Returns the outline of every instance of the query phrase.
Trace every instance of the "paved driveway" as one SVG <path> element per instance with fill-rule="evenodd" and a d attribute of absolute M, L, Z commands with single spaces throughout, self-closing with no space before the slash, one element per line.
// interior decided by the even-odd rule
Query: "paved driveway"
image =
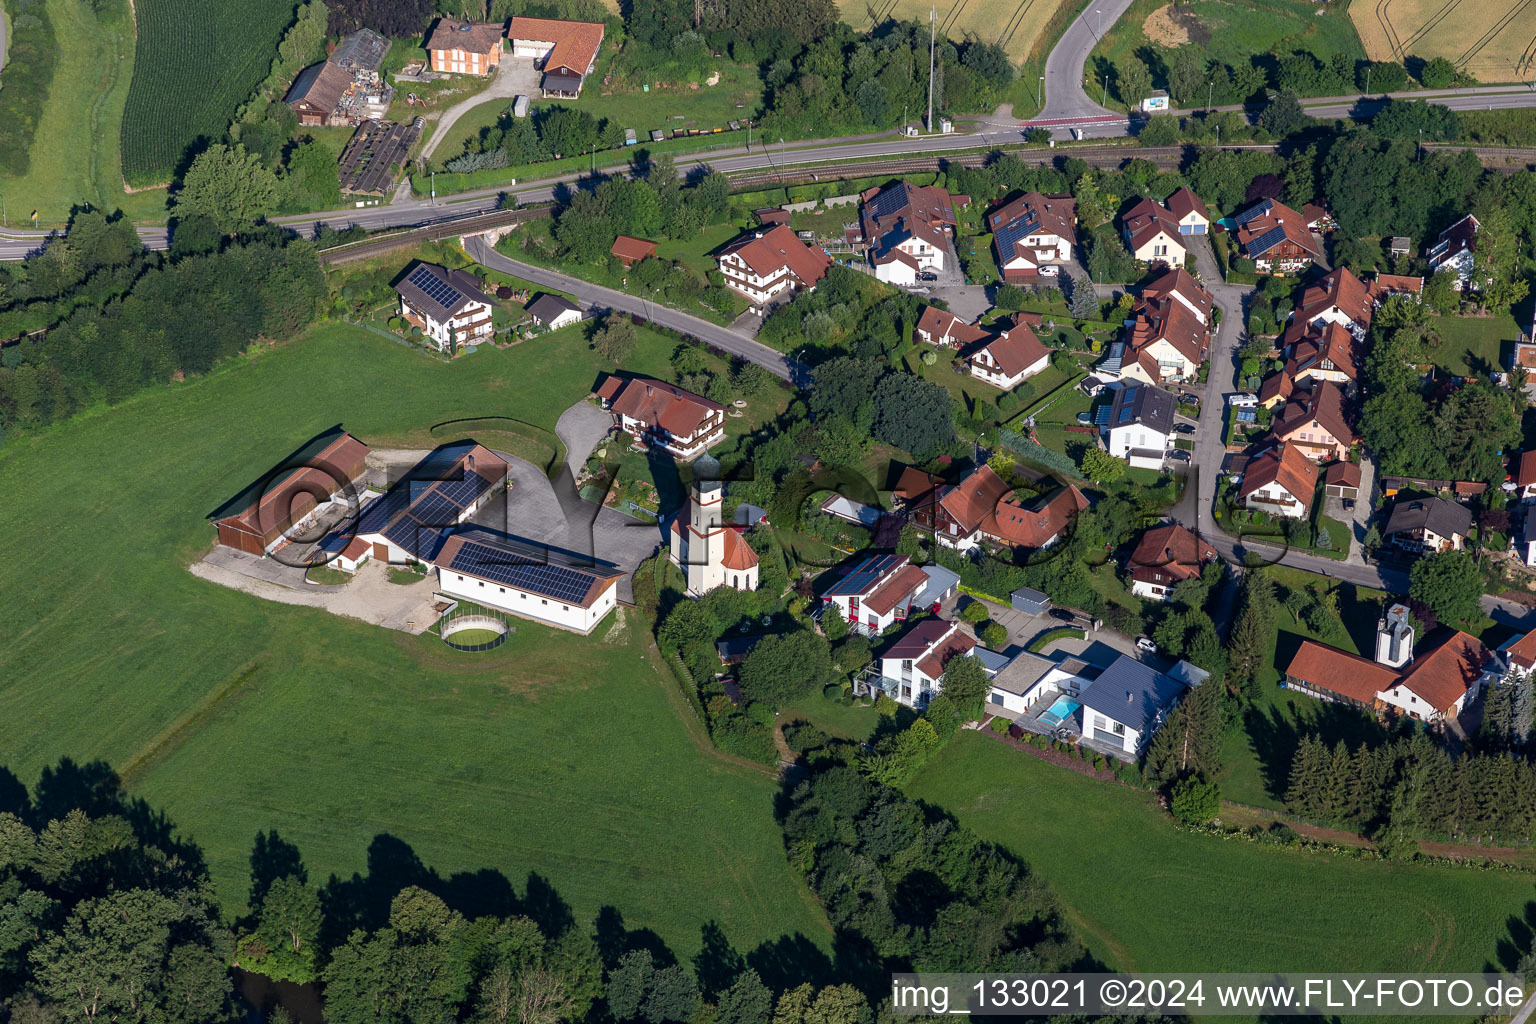
<path fill-rule="evenodd" d="M 563 412 L 557 421 L 555 432 L 567 449 L 566 464 L 573 474 L 577 473 L 600 441 L 614 428 L 613 416 L 591 402 L 582 399 Z"/>
<path fill-rule="evenodd" d="M 1045 654 L 1063 653 L 1079 657 L 1103 668 L 1123 654 L 1143 661 L 1144 656 L 1134 648 L 1134 639 L 1105 626 L 1102 630 L 1088 630 L 1086 638 L 1061 640 L 1050 645 Z M 1009 651 L 1017 653 L 1042 634 L 1070 624 L 1049 615 L 1034 615 L 1014 608 L 982 600 L 993 620 L 1004 625 L 1009 635 Z M 957 607 L 976 599 L 967 596 L 962 596 L 940 610 L 950 618 Z M 1156 660 L 1157 667 L 1162 668 L 1164 663 Z"/>
<path fill-rule="evenodd" d="M 430 139 L 419 155 L 422 161 L 430 157 L 455 123 L 470 110 L 484 103 L 510 100 L 518 95 L 536 96 L 541 74 L 533 68 L 533 58 L 515 58 L 507 53 L 502 56 L 485 89 L 445 110 L 437 119 Z"/>

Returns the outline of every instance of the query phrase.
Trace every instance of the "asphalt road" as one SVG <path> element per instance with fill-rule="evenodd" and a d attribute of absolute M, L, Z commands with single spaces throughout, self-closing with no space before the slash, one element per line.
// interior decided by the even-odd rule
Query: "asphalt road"
<path fill-rule="evenodd" d="M 1047 58 L 1045 69 L 1045 103 L 1038 120 L 1049 121 L 1112 116 L 1112 112 L 1091 99 L 1083 89 L 1083 71 L 1087 58 L 1099 40 L 1101 30 L 1110 27 L 1130 6 L 1131 0 L 1108 0 L 1089 6 L 1066 30 Z"/>
<path fill-rule="evenodd" d="M 687 334 L 728 353 L 764 367 L 781 378 L 801 386 L 808 382 L 808 371 L 804 364 L 737 332 L 672 308 L 608 288 L 596 285 L 538 266 L 511 259 L 499 253 L 483 239 L 477 237 L 466 240 L 466 252 L 478 263 L 544 286 L 572 294 L 585 307 L 601 310 L 610 309 L 641 316 L 661 326 Z"/>

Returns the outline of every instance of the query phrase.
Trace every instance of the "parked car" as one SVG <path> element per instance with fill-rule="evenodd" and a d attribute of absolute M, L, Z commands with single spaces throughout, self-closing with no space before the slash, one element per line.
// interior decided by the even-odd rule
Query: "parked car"
<path fill-rule="evenodd" d="M 1196 426 L 1189 424 L 1177 424 L 1174 428 L 1176 432 L 1183 434 L 1194 434 L 1196 431 Z"/>
<path fill-rule="evenodd" d="M 1200 400 L 1198 395 L 1186 393 L 1179 396 L 1179 404 L 1189 406 L 1197 406 Z"/>
<path fill-rule="evenodd" d="M 1154 654 L 1158 653 L 1158 646 L 1149 638 L 1141 635 L 1135 642 L 1136 649 L 1145 653 Z"/>
<path fill-rule="evenodd" d="M 1046 277 L 1053 277 L 1058 276 L 1060 270 L 1060 266 L 1047 264 L 1039 267 L 1038 272 L 1039 276 Z"/>
<path fill-rule="evenodd" d="M 1235 393 L 1228 396 L 1228 404 L 1234 408 L 1255 408 L 1259 402 L 1255 395 L 1247 393 Z"/>
<path fill-rule="evenodd" d="M 1186 463 L 1191 463 L 1191 456 L 1189 452 L 1184 450 L 1175 450 L 1168 453 L 1166 458 L 1171 461 Z"/>
<path fill-rule="evenodd" d="M 1076 614 L 1070 610 L 1059 608 L 1053 608 L 1050 612 L 1050 616 L 1057 619 L 1070 622 L 1076 620 Z"/>
<path fill-rule="evenodd" d="M 1355 508 L 1355 499 L 1346 499 L 1342 499 L 1343 510 L 1352 512 Z"/>

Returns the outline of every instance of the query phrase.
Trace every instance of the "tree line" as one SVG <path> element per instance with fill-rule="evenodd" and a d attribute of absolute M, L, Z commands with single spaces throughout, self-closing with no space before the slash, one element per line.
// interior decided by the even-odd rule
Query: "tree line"
<path fill-rule="evenodd" d="M 276 341 L 292 337 L 314 320 L 326 287 L 314 247 L 271 226 L 252 232 L 239 241 L 221 240 L 217 234 L 179 233 L 169 255 L 147 254 L 129 221 L 87 209 L 75 215 L 68 234 L 51 240 L 41 254 L 0 268 L 0 322 L 42 330 L 0 351 L 0 418 L 5 426 L 40 426 L 61 420 L 96 402 L 114 404 L 151 385 L 207 371 L 258 338 Z"/>

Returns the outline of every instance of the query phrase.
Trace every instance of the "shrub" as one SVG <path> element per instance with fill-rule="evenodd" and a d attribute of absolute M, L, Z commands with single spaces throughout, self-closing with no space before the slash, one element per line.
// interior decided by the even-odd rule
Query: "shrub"
<path fill-rule="evenodd" d="M 978 624 L 989 619 L 990 615 L 988 608 L 980 600 L 973 599 L 960 611 L 960 616 L 963 621 L 974 624 Z"/>
<path fill-rule="evenodd" d="M 994 621 L 981 628 L 978 634 L 984 645 L 990 648 L 996 649 L 1007 643 L 1008 635 L 1006 627 L 999 623 Z"/>
<path fill-rule="evenodd" d="M 995 733 L 1002 734 L 1006 734 L 1011 724 L 1007 719 L 1000 717 L 994 717 L 990 723 L 990 727 Z"/>
<path fill-rule="evenodd" d="M 1187 776 L 1175 783 L 1170 794 L 1170 809 L 1175 817 L 1192 824 L 1202 824 L 1217 816 L 1220 810 L 1220 791 L 1216 783 L 1202 775 Z"/>

